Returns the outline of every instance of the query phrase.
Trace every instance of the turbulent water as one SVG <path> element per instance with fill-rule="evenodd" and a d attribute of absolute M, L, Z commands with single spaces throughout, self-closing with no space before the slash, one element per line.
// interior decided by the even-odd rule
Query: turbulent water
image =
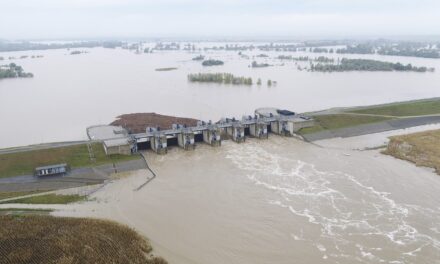
<path fill-rule="evenodd" d="M 230 150 L 228 156 L 236 166 L 245 172 L 247 176 L 255 185 L 271 191 L 271 196 L 266 198 L 268 203 L 288 211 L 294 217 L 298 217 L 309 222 L 303 226 L 290 230 L 291 237 L 296 241 L 316 247 L 323 259 L 330 259 L 335 262 L 353 263 L 357 261 L 377 263 L 381 262 L 394 263 L 428 263 L 438 261 L 440 257 L 440 213 L 438 205 L 428 208 L 414 204 L 398 203 L 392 197 L 391 190 L 382 188 L 380 182 L 383 177 L 394 177 L 385 173 L 378 174 L 373 170 L 366 173 L 367 179 L 358 174 L 356 170 L 320 170 L 312 163 L 287 155 L 279 154 L 283 151 L 269 151 L 256 144 L 250 144 L 242 148 Z M 311 236 L 309 228 L 319 231 L 317 237 Z M 411 191 L 408 196 L 417 195 L 425 190 Z M 376 187 L 367 181 L 375 182 Z M 393 188 L 392 193 L 399 191 Z"/>
<path fill-rule="evenodd" d="M 294 62 L 281 61 L 275 58 L 280 55 L 307 56 L 314 58 L 323 55 L 300 52 L 281 52 L 243 51 L 250 58 L 243 58 L 235 51 L 213 51 L 201 52 L 171 51 L 156 52 L 152 54 L 135 54 L 126 50 L 96 48 L 84 49 L 90 53 L 75 55 L 69 55 L 71 51 L 65 50 L 31 51 L 0 53 L 6 59 L 0 63 L 14 62 L 22 66 L 26 72 L 34 72 L 35 78 L 0 80 L 0 120 L 2 127 L 0 142 L 0 148 L 22 145 L 58 141 L 86 139 L 86 126 L 109 123 L 120 114 L 136 112 L 153 112 L 215 121 L 222 117 L 240 117 L 245 114 L 252 114 L 257 107 L 271 106 L 303 112 L 341 106 L 363 105 L 440 96 L 440 60 L 372 55 L 343 55 L 344 57 L 377 59 L 395 62 L 410 63 L 415 66 L 435 67 L 437 71 L 433 73 L 393 72 L 375 72 L 325 73 L 298 71 Z M 241 86 L 189 83 L 186 74 L 199 72 L 227 72 L 238 76 L 253 77 L 255 83 L 259 77 L 263 80 L 263 85 Z M 201 53 L 208 58 L 219 59 L 225 61 L 225 66 L 203 67 L 200 62 L 191 59 Z M 249 68 L 253 60 L 274 65 L 266 68 Z M 10 56 L 18 58 L 23 55 L 44 55 L 44 58 L 8 59 Z M 198 47 L 226 45 L 224 43 L 199 43 Z M 176 71 L 155 71 L 156 68 L 177 67 Z M 268 87 L 265 82 L 270 79 L 278 82 L 276 86 Z M 337 58 L 343 56 L 335 54 L 324 54 L 326 56 Z M 268 58 L 255 57 L 262 53 L 268 54 Z M 303 66 L 310 66 L 306 63 L 299 63 Z"/>
<path fill-rule="evenodd" d="M 323 148 L 290 138 L 273 137 L 267 141 L 249 140 L 242 145 L 227 141 L 219 149 L 201 145 L 193 153 L 174 148 L 164 157 L 148 152 L 147 157 L 151 166 L 158 176 L 140 191 L 132 191 L 146 180 L 146 171 L 140 171 L 129 177 L 109 184 L 94 195 L 96 201 L 78 205 L 57 213 L 61 215 L 78 215 L 109 218 L 128 224 L 151 239 L 156 253 L 163 256 L 172 263 L 208 263 L 212 264 L 229 263 L 259 264 L 268 263 L 286 264 L 297 263 L 440 263 L 440 178 L 430 171 L 373 151 L 353 151 L 345 149 Z"/>

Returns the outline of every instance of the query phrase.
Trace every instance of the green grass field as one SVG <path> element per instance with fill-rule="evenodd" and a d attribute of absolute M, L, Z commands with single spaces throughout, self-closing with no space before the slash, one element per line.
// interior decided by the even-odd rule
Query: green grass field
<path fill-rule="evenodd" d="M 42 192 L 47 192 L 45 191 L 26 191 L 22 192 L 4 192 L 0 193 L 0 200 L 16 197 L 27 195 L 36 194 Z"/>
<path fill-rule="evenodd" d="M 416 116 L 423 115 L 440 114 L 440 99 L 432 99 L 428 100 L 418 101 L 398 103 L 374 107 L 370 107 L 363 109 L 356 110 L 356 109 L 348 111 L 352 113 L 367 114 L 383 115 L 400 117 L 405 116 Z"/>
<path fill-rule="evenodd" d="M 118 162 L 136 159 L 141 157 L 138 155 L 127 156 L 123 155 L 117 155 L 107 156 L 104 151 L 103 147 L 101 143 L 93 143 L 92 147 L 96 160 L 94 163 L 89 159 L 89 155 L 87 145 L 76 145 L 65 147 L 38 150 L 5 154 L 0 154 L 0 178 L 22 175 L 34 174 L 33 172 L 36 167 L 61 163 L 67 163 L 72 168 L 96 166 L 108 163 Z"/>
<path fill-rule="evenodd" d="M 17 204 L 15 203 L 22 204 L 65 204 L 82 201 L 86 198 L 85 196 L 75 195 L 61 195 L 51 194 L 47 194 L 45 195 L 41 195 L 18 199 L 0 203 L 1 204 L 8 204 L 12 203 Z"/>
<path fill-rule="evenodd" d="M 342 128 L 355 126 L 359 125 L 379 122 L 384 121 L 392 119 L 387 117 L 373 116 L 366 116 L 343 114 L 332 114 L 330 115 L 320 115 L 314 116 L 315 122 L 316 120 L 316 125 L 312 127 L 308 128 L 301 129 L 299 133 L 302 134 L 308 134 L 317 132 L 325 130 L 332 130 Z"/>

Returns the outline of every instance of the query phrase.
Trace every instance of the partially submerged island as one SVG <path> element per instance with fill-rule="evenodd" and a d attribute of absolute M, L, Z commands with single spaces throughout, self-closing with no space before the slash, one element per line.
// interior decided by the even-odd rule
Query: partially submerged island
<path fill-rule="evenodd" d="M 253 61 L 251 65 L 252 68 L 263 68 L 271 66 L 267 63 L 258 63 L 255 61 Z"/>
<path fill-rule="evenodd" d="M 194 61 L 202 61 L 206 58 L 204 57 L 206 56 L 201 55 L 197 56 L 191 59 Z"/>
<path fill-rule="evenodd" d="M 20 66 L 14 63 L 11 63 L 7 65 L 0 65 L 0 79 L 11 78 L 31 78 L 35 76 L 31 73 L 24 72 L 23 68 Z"/>
<path fill-rule="evenodd" d="M 216 60 L 210 59 L 208 60 L 204 60 L 202 63 L 203 66 L 217 66 L 224 65 L 224 62 L 220 60 Z"/>
<path fill-rule="evenodd" d="M 70 54 L 71 55 L 76 55 L 88 53 L 88 51 L 84 51 L 76 50 L 75 51 L 71 51 Z"/>
<path fill-rule="evenodd" d="M 321 61 L 317 63 L 311 63 L 310 67 L 311 71 L 322 72 L 333 72 L 356 71 L 397 71 L 401 72 L 405 71 L 418 72 L 432 72 L 435 70 L 434 68 L 420 67 L 413 66 L 410 64 L 405 65 L 400 63 L 385 62 L 383 61 L 364 59 L 350 59 L 344 58 L 336 64 L 330 63 L 323 63 L 325 57 L 321 57 Z M 331 63 L 331 60 L 327 61 Z"/>
<path fill-rule="evenodd" d="M 226 84 L 239 85 L 252 85 L 253 81 L 251 77 L 235 76 L 233 74 L 229 73 L 198 73 L 196 74 L 189 74 L 188 77 L 188 81 L 193 82 L 197 82 L 218 83 Z"/>
<path fill-rule="evenodd" d="M 166 67 L 164 68 L 156 68 L 155 71 L 171 71 L 179 69 L 176 67 Z"/>

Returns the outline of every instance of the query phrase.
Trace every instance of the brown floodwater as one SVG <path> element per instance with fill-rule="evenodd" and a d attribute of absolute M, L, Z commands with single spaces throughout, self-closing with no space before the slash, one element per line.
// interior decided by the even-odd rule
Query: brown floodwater
<path fill-rule="evenodd" d="M 253 263 L 403 263 L 440 263 L 440 178 L 431 171 L 381 154 L 377 151 L 353 151 L 348 149 L 324 148 L 294 139 L 274 136 L 265 141 L 249 140 L 242 145 L 227 140 L 219 149 L 200 144 L 195 152 L 186 152 L 175 147 L 164 157 L 148 152 L 147 157 L 158 177 L 138 192 L 132 191 L 147 178 L 147 172 L 142 170 L 122 179 L 114 181 L 93 195 L 96 201 L 70 206 L 55 214 L 62 215 L 104 217 L 126 223 L 150 238 L 158 255 L 162 255 L 172 263 Z"/>
<path fill-rule="evenodd" d="M 0 80 L 0 148 L 57 141 L 77 140 L 86 139 L 86 126 L 111 123 L 119 114 L 138 112 L 152 112 L 215 121 L 222 117 L 240 117 L 245 114 L 252 114 L 257 107 L 270 106 L 289 109 L 302 112 L 340 106 L 363 105 L 440 96 L 440 60 L 430 59 L 381 56 L 377 55 L 344 55 L 344 57 L 378 59 L 412 64 L 418 66 L 436 67 L 436 73 L 392 72 L 367 72 L 323 73 L 298 71 L 294 62 L 283 62 L 273 58 L 282 55 L 305 56 L 317 57 L 323 54 L 249 51 L 243 53 L 249 55 L 249 59 L 244 59 L 234 51 L 217 51 L 201 52 L 208 58 L 225 60 L 225 66 L 203 67 L 200 62 L 191 61 L 200 52 L 168 51 L 137 55 L 126 50 L 96 48 L 86 49 L 89 53 L 69 56 L 70 50 L 29 51 L 0 53 L 1 57 L 8 58 L 12 56 L 18 58 L 22 55 L 44 55 L 44 58 L 5 60 L 0 63 L 14 62 L 22 66 L 26 71 L 34 73 L 35 77 L 30 79 L 12 79 Z M 200 72 L 228 72 L 238 76 L 253 77 L 255 83 L 258 77 L 263 81 L 263 86 L 236 86 L 188 83 L 186 74 Z M 270 63 L 273 67 L 253 69 L 249 67 L 253 60 Z M 277 85 L 268 88 L 265 84 L 268 79 L 277 81 Z M 155 68 L 178 67 L 173 71 L 155 71 Z M 252 57 L 265 52 L 270 58 Z M 202 43 L 198 46 L 225 45 Z M 337 58 L 341 55 L 332 54 L 327 56 Z"/>

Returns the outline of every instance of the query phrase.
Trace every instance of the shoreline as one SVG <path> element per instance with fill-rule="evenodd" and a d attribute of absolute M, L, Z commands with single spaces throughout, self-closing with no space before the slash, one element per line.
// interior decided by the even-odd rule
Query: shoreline
<path fill-rule="evenodd" d="M 422 125 L 426 125 L 434 123 L 440 123 L 440 112 L 439 114 L 403 117 L 402 120 L 390 120 L 369 124 L 353 126 L 340 129 L 322 131 L 305 135 L 306 140 L 311 141 L 341 137 L 343 138 L 378 133 L 388 131 L 408 128 Z M 182 117 L 162 115 L 154 113 L 132 113 L 130 114 L 121 114 L 109 125 L 120 125 L 125 122 L 129 122 L 131 126 L 140 126 L 139 122 L 143 119 L 147 123 L 151 123 L 153 118 L 164 117 L 163 123 L 165 127 L 170 126 L 172 122 L 187 122 L 194 125 L 197 119 L 186 117 Z M 406 104 L 431 101 L 436 100 L 440 101 L 440 97 L 432 97 L 428 98 L 379 104 L 361 106 L 343 107 L 339 107 L 302 113 L 301 114 L 314 116 L 317 115 L 326 115 L 357 110 Z M 91 142 L 91 140 L 74 140 L 72 141 L 49 142 L 45 143 L 11 147 L 0 149 L 0 154 L 12 153 L 16 152 L 33 150 L 38 149 L 53 148 Z M 360 131 L 356 131 L 356 127 L 360 127 Z M 147 117 L 148 114 L 152 114 L 152 117 Z M 122 118 L 129 118 L 126 120 Z M 153 122 L 160 122 L 156 120 Z"/>
<path fill-rule="evenodd" d="M 322 261 L 322 257 L 332 258 L 331 242 L 322 239 L 316 246 L 328 248 L 324 252 L 316 249 L 297 233 L 304 228 L 313 235 L 316 226 L 323 224 L 301 213 L 292 218 L 291 213 L 270 199 L 283 189 L 277 189 L 268 182 L 260 183 L 245 172 L 250 169 L 262 169 L 271 175 L 281 168 L 286 174 L 291 166 L 296 167 L 295 163 L 289 162 L 284 165 L 276 165 L 278 159 L 285 159 L 277 156 L 273 163 L 259 165 L 251 160 L 256 158 L 260 161 L 267 159 L 265 155 L 279 153 L 274 151 L 279 148 L 296 149 L 289 154 L 306 163 L 297 167 L 300 171 L 313 165 L 318 174 L 328 171 L 334 173 L 348 171 L 365 176 L 355 181 L 348 177 L 351 188 L 359 188 L 376 199 L 382 199 L 386 207 L 389 199 L 400 206 L 407 204 L 416 204 L 423 207 L 428 206 L 424 196 L 430 194 L 439 184 L 438 177 L 434 172 L 382 154 L 377 150 L 361 151 L 352 149 L 354 140 L 362 144 L 362 138 L 378 138 L 385 139 L 394 132 L 404 133 L 408 131 L 398 130 L 346 139 L 332 139 L 316 142 L 317 146 L 295 139 L 276 137 L 263 142 L 251 139 L 243 149 L 228 141 L 222 149 L 215 149 L 203 145 L 199 152 L 183 152 L 175 148 L 166 156 L 148 155 L 149 162 L 158 177 L 139 192 L 133 190 L 144 182 L 146 170 L 142 170 L 130 172 L 106 185 L 92 194 L 89 201 L 65 205 L 44 205 L 2 204 L 0 208 L 29 208 L 56 209 L 50 214 L 56 216 L 87 217 L 113 220 L 127 225 L 149 238 L 153 246 L 155 254 L 162 256 L 170 263 L 210 263 L 234 262 L 240 259 L 242 263 L 266 263 L 270 259 L 284 263 L 293 257 L 305 261 Z M 413 186 L 404 188 L 417 188 L 417 186 L 431 186 L 422 197 L 410 198 L 401 193 L 386 191 L 394 184 L 403 185 L 394 181 L 397 176 L 405 180 L 415 177 Z M 242 233 L 250 232 L 259 239 L 270 241 L 274 244 L 265 248 L 257 242 L 248 243 Z M 230 245 L 238 249 L 229 254 L 223 253 Z M 295 176 L 298 181 L 309 173 L 305 171 Z M 316 219 L 321 219 L 312 208 L 308 213 Z M 341 141 L 347 141 L 344 148 L 337 149 L 330 145 L 340 146 Z M 381 245 L 392 251 L 397 249 L 392 244 Z M 353 263 L 354 259 L 339 259 L 341 263 Z M 375 192 L 390 192 L 384 199 Z M 297 250 L 299 245 L 309 254 L 303 255 Z M 380 182 L 371 182 L 370 176 L 376 175 Z M 295 236 L 283 236 L 281 232 L 294 232 Z M 219 162 L 207 166 L 205 162 L 213 159 Z M 287 250 L 283 255 L 273 255 L 281 249 Z M 425 255 L 435 257 L 435 253 L 428 251 Z M 398 222 L 399 216 L 389 215 Z M 195 226 L 201 229 L 200 233 L 193 230 Z M 330 174 L 321 179 L 332 178 Z M 272 227 L 267 229 L 269 219 Z M 386 256 L 380 256 L 386 260 L 391 260 Z M 346 180 L 342 173 L 339 177 Z M 407 256 L 411 262 L 411 256 Z"/>

